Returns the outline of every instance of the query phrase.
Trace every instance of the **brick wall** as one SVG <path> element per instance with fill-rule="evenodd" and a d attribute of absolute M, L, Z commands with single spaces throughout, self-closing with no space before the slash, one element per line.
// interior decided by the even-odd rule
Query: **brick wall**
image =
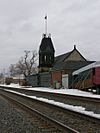
<path fill-rule="evenodd" d="M 55 71 L 51 73 L 52 81 L 51 80 L 51 84 L 55 89 L 55 84 L 58 83 L 60 83 L 60 86 L 62 86 L 62 72 L 60 71 Z"/>

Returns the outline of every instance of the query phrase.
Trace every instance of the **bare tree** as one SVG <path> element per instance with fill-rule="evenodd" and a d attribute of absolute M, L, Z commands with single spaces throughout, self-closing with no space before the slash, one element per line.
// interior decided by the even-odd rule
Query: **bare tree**
<path fill-rule="evenodd" d="M 15 66 L 15 64 L 11 64 L 9 68 L 10 75 L 12 76 L 16 75 Z"/>
<path fill-rule="evenodd" d="M 25 55 L 22 57 L 20 59 L 15 65 L 11 65 L 10 67 L 10 71 L 11 75 L 22 74 L 26 77 L 27 76 L 31 75 L 32 73 L 36 73 L 37 69 L 36 63 L 37 59 L 37 52 L 35 51 L 29 52 L 31 51 L 24 51 Z"/>

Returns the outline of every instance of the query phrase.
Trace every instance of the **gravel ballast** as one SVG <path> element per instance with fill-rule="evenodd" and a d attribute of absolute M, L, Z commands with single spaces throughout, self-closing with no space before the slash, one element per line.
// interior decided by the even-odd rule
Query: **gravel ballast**
<path fill-rule="evenodd" d="M 2 97 L 0 95 L 0 133 L 40 133 L 39 129 L 36 128 L 36 126 L 34 126 L 31 119 L 29 115 L 28 115 L 23 111 L 19 109 L 15 109 L 17 108 L 15 107 L 7 101 Z"/>

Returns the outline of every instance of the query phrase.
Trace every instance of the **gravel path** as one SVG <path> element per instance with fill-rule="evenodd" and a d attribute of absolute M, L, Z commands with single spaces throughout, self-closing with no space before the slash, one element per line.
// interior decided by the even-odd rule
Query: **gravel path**
<path fill-rule="evenodd" d="M 20 110 L 16 110 L 16 107 L 15 107 L 11 104 L 7 102 L 4 98 L 0 96 L 0 133 L 41 133 L 33 124 L 31 119 L 29 117 L 31 116 L 26 115 L 24 111 Z"/>

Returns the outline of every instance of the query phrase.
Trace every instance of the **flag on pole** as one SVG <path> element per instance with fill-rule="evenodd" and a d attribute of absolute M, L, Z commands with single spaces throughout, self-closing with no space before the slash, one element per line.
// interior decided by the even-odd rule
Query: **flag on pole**
<path fill-rule="evenodd" d="M 47 15 L 46 14 L 45 19 L 47 19 Z"/>

